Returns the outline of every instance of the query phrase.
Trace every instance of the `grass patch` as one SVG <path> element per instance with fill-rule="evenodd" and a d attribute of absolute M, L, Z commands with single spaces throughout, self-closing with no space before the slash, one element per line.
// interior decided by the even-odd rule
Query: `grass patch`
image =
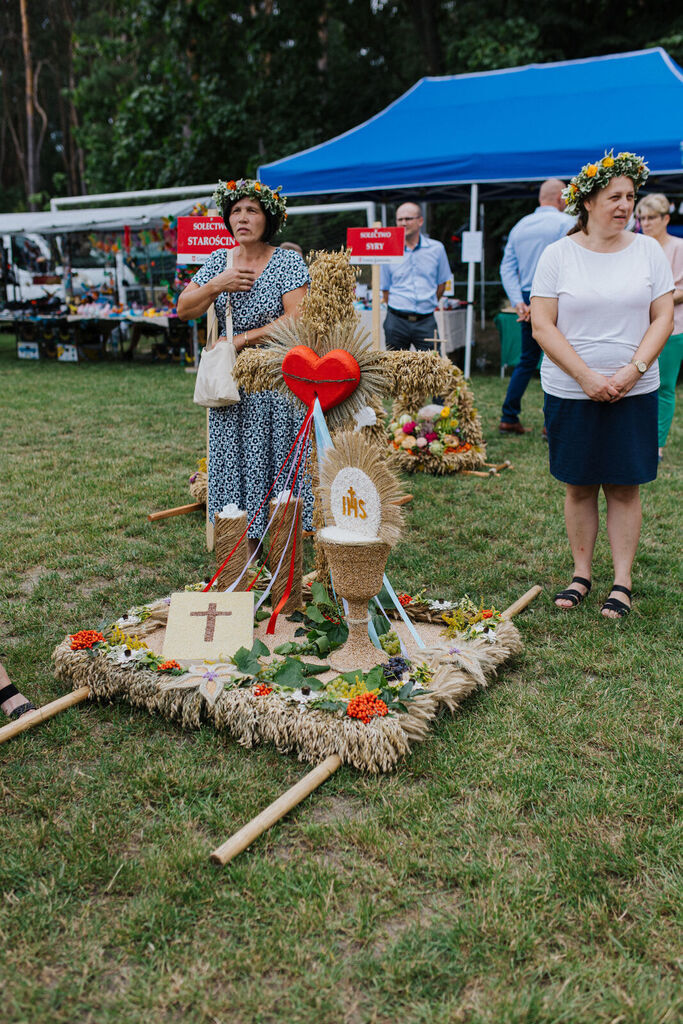
<path fill-rule="evenodd" d="M 466 592 L 503 608 L 537 581 L 547 590 L 518 621 L 526 647 L 489 691 L 468 699 L 454 719 L 444 718 L 396 774 L 374 779 L 345 768 L 226 870 L 209 865 L 207 852 L 304 774 L 303 765 L 268 748 L 249 751 L 208 730 L 192 734 L 123 705 L 80 706 L 1 747 L 0 979 L 4 1021 L 127 1024 L 186 1021 L 198 1024 L 456 1024 L 587 1024 L 673 1022 L 682 1011 L 675 964 L 680 951 L 676 760 L 681 680 L 680 417 L 674 426 L 659 479 L 644 489 L 644 528 L 634 573 L 634 612 L 623 622 L 602 621 L 597 610 L 613 579 L 603 524 L 596 554 L 593 594 L 569 615 L 555 611 L 549 596 L 568 582 L 571 567 L 562 519 L 562 488 L 548 476 L 538 381 L 526 393 L 523 416 L 535 432 L 523 438 L 499 437 L 496 425 L 506 382 L 486 376 L 473 381 L 493 462 L 511 458 L 516 469 L 495 479 L 409 477 L 408 536 L 390 557 L 389 574 L 397 588 L 456 598 Z M 202 577 L 211 566 L 199 514 L 149 524 L 147 512 L 188 502 L 187 478 L 204 449 L 204 412 L 191 404 L 193 378 L 175 366 L 20 364 L 8 336 L 0 336 L 2 390 L 1 655 L 12 677 L 37 704 L 58 697 L 49 654 L 62 637 Z"/>

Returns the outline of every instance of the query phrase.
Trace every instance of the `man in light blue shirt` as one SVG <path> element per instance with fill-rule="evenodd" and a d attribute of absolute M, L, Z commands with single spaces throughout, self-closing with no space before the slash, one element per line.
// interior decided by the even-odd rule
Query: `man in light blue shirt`
<path fill-rule="evenodd" d="M 405 228 L 405 243 L 404 256 L 400 263 L 381 265 L 381 286 L 384 301 L 388 307 L 384 327 L 386 346 L 388 350 L 408 350 L 412 343 L 417 351 L 430 351 L 432 347 L 427 339 L 434 336 L 437 329 L 434 311 L 451 275 L 445 248 L 441 243 L 420 233 L 424 222 L 421 208 L 417 203 L 407 202 L 399 206 L 396 215 L 396 225 Z"/>
<path fill-rule="evenodd" d="M 530 318 L 530 292 L 534 274 L 541 254 L 546 246 L 566 235 L 575 220 L 564 212 L 565 204 L 561 194 L 565 183 L 558 179 L 549 179 L 542 183 L 539 192 L 539 205 L 533 213 L 522 218 L 510 231 L 500 268 L 502 283 L 511 305 L 515 307 L 518 321 L 522 323 L 522 339 L 520 360 L 513 371 L 503 405 L 500 426 L 500 433 L 524 434 L 528 432 L 519 419 L 522 398 L 541 356 L 540 346 L 533 339 Z"/>

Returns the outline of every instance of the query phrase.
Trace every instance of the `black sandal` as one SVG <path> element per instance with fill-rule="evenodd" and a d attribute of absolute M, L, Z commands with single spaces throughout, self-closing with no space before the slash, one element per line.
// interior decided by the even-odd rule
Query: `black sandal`
<path fill-rule="evenodd" d="M 617 612 L 617 617 L 622 618 L 628 615 L 631 610 L 631 606 L 622 601 L 617 598 L 608 597 L 603 604 L 601 608 L 601 613 L 604 618 L 613 618 L 613 616 L 605 616 L 603 611 L 608 610 Z M 621 585 L 614 584 L 610 590 L 624 593 L 631 600 L 631 590 Z"/>
<path fill-rule="evenodd" d="M 568 609 L 556 604 L 556 606 L 562 610 L 566 611 L 578 606 L 590 592 L 592 584 L 591 581 L 581 577 L 573 576 L 571 583 L 577 582 L 585 587 L 587 592 L 583 593 L 571 587 L 557 593 L 552 600 L 556 603 L 558 599 L 571 601 L 571 605 Z"/>

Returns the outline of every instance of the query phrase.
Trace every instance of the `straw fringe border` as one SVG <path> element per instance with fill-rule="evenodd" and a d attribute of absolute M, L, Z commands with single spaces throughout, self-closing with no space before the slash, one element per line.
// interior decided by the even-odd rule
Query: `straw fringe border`
<path fill-rule="evenodd" d="M 168 679 L 163 674 L 118 666 L 101 656 L 71 651 L 68 636 L 53 652 L 56 678 L 76 689 L 86 684 L 98 701 L 124 700 L 137 707 L 179 723 L 183 728 L 197 729 L 206 724 L 227 732 L 246 748 L 270 742 L 282 753 L 295 752 L 299 760 L 317 764 L 335 752 L 346 763 L 373 774 L 393 770 L 408 754 L 412 744 L 423 741 L 441 708 L 454 712 L 459 703 L 494 676 L 498 667 L 523 648 L 515 625 L 505 620 L 497 626 L 494 643 L 482 638 L 462 643 L 459 652 L 445 645 L 424 650 L 420 656 L 435 672 L 428 692 L 412 700 L 407 713 L 373 719 L 369 725 L 333 713 L 306 709 L 273 695 L 258 697 L 245 688 L 224 691 L 211 709 L 197 691 L 159 690 L 158 683 Z"/>

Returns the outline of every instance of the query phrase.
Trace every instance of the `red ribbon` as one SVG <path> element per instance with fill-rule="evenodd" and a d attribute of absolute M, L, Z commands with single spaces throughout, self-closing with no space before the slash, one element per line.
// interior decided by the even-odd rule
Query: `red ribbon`
<path fill-rule="evenodd" d="M 219 567 L 216 572 L 203 591 L 205 593 L 209 591 L 228 562 L 243 540 L 249 529 L 268 499 L 297 445 L 299 439 L 306 429 L 306 433 L 310 432 L 310 424 L 313 413 L 313 406 L 311 406 L 308 411 L 305 418 L 283 463 L 265 497 L 247 525 L 244 531 L 225 560 Z"/>
<path fill-rule="evenodd" d="M 260 570 L 256 575 L 247 589 L 248 592 L 253 588 L 266 563 L 284 523 L 286 514 L 298 476 L 302 457 L 304 451 L 307 447 L 309 433 L 311 428 L 310 422 L 304 436 L 300 450 L 294 475 L 289 491 L 286 503 L 282 514 L 280 523 L 274 535 Z M 295 536 L 294 544 L 296 547 L 296 531 Z"/>

